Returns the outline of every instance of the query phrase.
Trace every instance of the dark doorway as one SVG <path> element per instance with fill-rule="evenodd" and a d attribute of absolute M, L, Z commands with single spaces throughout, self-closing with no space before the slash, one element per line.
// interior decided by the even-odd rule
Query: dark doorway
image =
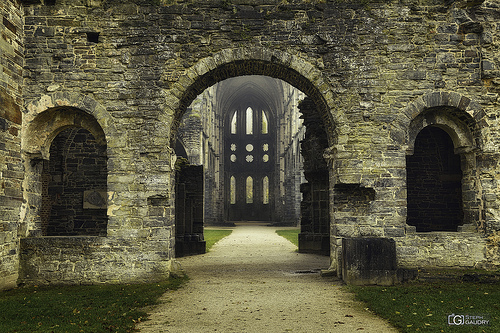
<path fill-rule="evenodd" d="M 444 231 L 457 231 L 458 226 L 463 224 L 462 183 L 461 157 L 454 153 L 454 145 L 450 137 L 443 129 L 433 126 L 428 126 L 420 131 L 415 141 L 414 154 L 407 157 L 407 223 L 416 227 L 417 232 Z"/>

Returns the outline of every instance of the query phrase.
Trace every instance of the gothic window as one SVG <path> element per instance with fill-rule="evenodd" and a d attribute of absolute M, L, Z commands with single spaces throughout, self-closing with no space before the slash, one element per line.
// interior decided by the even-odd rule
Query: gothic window
<path fill-rule="evenodd" d="M 234 176 L 231 176 L 230 181 L 230 203 L 234 205 L 236 202 L 236 180 Z"/>
<path fill-rule="evenodd" d="M 262 111 L 262 124 L 261 133 L 264 134 L 268 134 L 268 122 L 267 117 L 264 111 Z"/>
<path fill-rule="evenodd" d="M 225 165 L 227 176 L 226 180 L 228 197 L 226 201 L 228 210 L 226 214 L 228 219 L 233 221 L 244 220 L 270 220 L 274 203 L 272 198 L 269 194 L 273 190 L 269 188 L 273 181 L 275 166 L 273 160 L 274 148 L 271 143 L 275 142 L 275 134 L 269 124 L 272 123 L 271 114 L 264 111 L 262 106 L 258 104 L 238 104 L 235 112 L 227 115 L 227 125 L 224 154 L 227 161 Z"/>
<path fill-rule="evenodd" d="M 252 108 L 248 107 L 246 110 L 246 134 L 249 135 L 253 135 L 253 112 Z"/>
<path fill-rule="evenodd" d="M 234 112 L 234 113 L 231 120 L 231 134 L 237 134 L 237 112 Z"/>
<path fill-rule="evenodd" d="M 250 176 L 248 176 L 246 180 L 246 203 L 248 204 L 253 203 L 254 199 L 253 196 L 253 178 Z"/>
<path fill-rule="evenodd" d="M 269 180 L 268 176 L 265 176 L 263 179 L 263 204 L 269 204 Z"/>

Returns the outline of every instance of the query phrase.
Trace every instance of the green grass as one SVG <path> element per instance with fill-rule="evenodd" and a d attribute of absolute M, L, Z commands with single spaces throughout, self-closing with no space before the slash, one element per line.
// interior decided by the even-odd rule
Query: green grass
<path fill-rule="evenodd" d="M 117 285 L 62 286 L 23 287 L 0 292 L 0 332 L 93 332 L 133 332 L 135 323 L 145 319 L 146 313 L 144 307 L 158 303 L 158 298 L 168 290 L 176 290 L 187 278 L 172 278 L 164 282 L 149 284 Z"/>
<path fill-rule="evenodd" d="M 231 234 L 232 230 L 221 230 L 205 229 L 204 232 L 204 239 L 206 242 L 206 251 L 208 252 L 214 244 L 223 238 Z"/>
<path fill-rule="evenodd" d="M 300 231 L 298 228 L 296 229 L 292 229 L 276 230 L 276 232 L 278 235 L 283 237 L 291 242 L 298 247 L 298 235 Z"/>
<path fill-rule="evenodd" d="M 500 286 L 498 282 L 489 283 L 450 281 L 441 281 L 437 282 L 427 282 L 411 283 L 389 287 L 350 287 L 355 293 L 357 298 L 365 303 L 369 309 L 387 320 L 402 332 L 500 332 Z M 448 325 L 448 316 L 453 314 L 466 315 L 489 315 L 491 326 Z"/>

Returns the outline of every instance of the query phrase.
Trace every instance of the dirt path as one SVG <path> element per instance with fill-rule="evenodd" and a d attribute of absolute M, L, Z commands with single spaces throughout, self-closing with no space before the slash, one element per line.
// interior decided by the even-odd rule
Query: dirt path
<path fill-rule="evenodd" d="M 274 228 L 266 226 L 244 225 L 235 228 L 232 234 L 215 245 L 210 252 L 204 255 L 183 258 L 179 260 L 190 278 L 186 286 L 177 291 L 165 294 L 162 298 L 163 303 L 153 310 L 149 320 L 137 325 L 141 332 L 273 332 L 397 332 L 394 328 L 362 308 L 342 286 L 341 282 L 333 278 L 322 277 L 316 272 L 329 266 L 329 257 L 306 254 L 298 254 L 292 244 L 276 234 Z"/>

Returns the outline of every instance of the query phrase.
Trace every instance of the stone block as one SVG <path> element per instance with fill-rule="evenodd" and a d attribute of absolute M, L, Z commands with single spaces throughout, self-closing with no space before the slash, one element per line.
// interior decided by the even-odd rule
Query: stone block
<path fill-rule="evenodd" d="M 386 238 L 344 238 L 342 242 L 342 278 L 345 283 L 356 285 L 394 285 L 397 281 L 396 244 L 394 240 Z"/>

